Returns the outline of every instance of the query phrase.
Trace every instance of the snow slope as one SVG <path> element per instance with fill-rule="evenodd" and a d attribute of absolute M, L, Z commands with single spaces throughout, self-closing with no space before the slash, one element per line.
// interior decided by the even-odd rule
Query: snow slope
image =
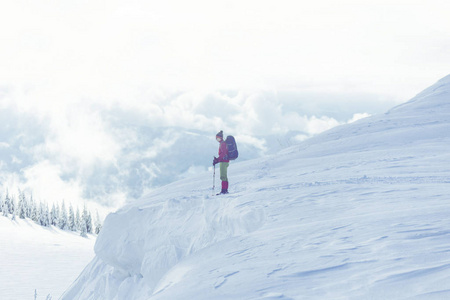
<path fill-rule="evenodd" d="M 168 185 L 108 216 L 95 245 L 96 256 L 61 299 L 328 299 L 437 299 L 450 298 L 450 114 L 450 77 L 449 75 L 408 102 L 385 113 L 335 128 L 276 155 L 256 160 L 230 164 L 229 173 L 231 195 L 211 197 L 212 173 L 207 173 Z"/>
<path fill-rule="evenodd" d="M 93 250 L 95 239 L 92 235 L 85 239 L 74 233 L 60 230 L 52 226 L 47 228 L 36 224 L 29 219 L 23 220 L 17 217 L 16 222 L 0 215 L 0 300 L 34 299 L 35 290 L 37 290 L 38 300 L 45 299 L 49 294 L 55 299 L 61 296 L 65 288 L 73 282 L 86 265 L 94 256 Z"/>

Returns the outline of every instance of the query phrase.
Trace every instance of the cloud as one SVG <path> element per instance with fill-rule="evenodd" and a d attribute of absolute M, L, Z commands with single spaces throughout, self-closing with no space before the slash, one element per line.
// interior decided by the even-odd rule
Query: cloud
<path fill-rule="evenodd" d="M 22 172 L 24 179 L 24 184 L 22 185 L 22 189 L 32 192 L 35 198 L 47 201 L 51 199 L 52 201 L 65 199 L 67 201 L 73 203 L 79 203 L 79 199 L 82 199 L 82 188 L 76 180 L 75 178 L 69 181 L 65 181 L 61 179 L 62 174 L 60 165 L 55 164 L 47 160 L 43 160 L 23 169 Z"/>
<path fill-rule="evenodd" d="M 318 118 L 314 116 L 312 116 L 309 120 L 307 126 L 307 132 L 313 135 L 317 134 L 332 128 L 340 124 L 337 122 L 334 118 L 324 117 Z"/>
<path fill-rule="evenodd" d="M 69 105 L 64 111 L 60 111 L 55 115 L 50 116 L 52 124 L 51 129 L 47 136 L 45 150 L 49 155 L 60 155 L 62 154 L 70 160 L 75 160 L 79 162 L 81 166 L 90 165 L 95 162 L 102 163 L 114 163 L 116 155 L 120 148 L 117 142 L 108 130 L 98 111 L 93 111 L 91 107 L 87 106 Z"/>
<path fill-rule="evenodd" d="M 363 105 L 355 105 L 356 100 L 340 101 L 335 106 L 330 96 L 311 99 L 311 94 L 295 91 L 281 93 L 270 91 L 180 91 L 148 90 L 124 98 L 92 99 L 68 97 L 58 101 L 44 97 L 48 94 L 40 88 L 30 88 L 26 90 L 13 89 L 4 93 L 0 101 L 2 105 L 1 118 L 6 125 L 0 132 L 2 147 L 0 147 L 2 184 L 10 184 L 31 190 L 36 189 L 35 194 L 52 201 L 75 199 L 97 203 L 106 207 L 115 208 L 127 201 L 138 198 L 146 191 L 180 178 L 206 170 L 217 151 L 217 144 L 213 137 L 218 130 L 235 136 L 238 141 L 241 161 L 262 156 L 292 145 L 332 127 L 360 117 L 354 109 L 363 109 Z M 382 109 L 382 105 L 366 106 L 372 114 Z"/>
<path fill-rule="evenodd" d="M 352 123 L 364 118 L 368 117 L 371 115 L 367 113 L 357 113 L 355 114 L 354 114 L 352 118 L 348 121 L 348 123 Z"/>
<path fill-rule="evenodd" d="M 407 99 L 449 72 L 443 67 L 450 62 L 446 51 L 448 44 L 448 4 L 433 1 L 424 6 L 418 3 L 391 3 L 372 1 L 357 6 L 351 1 L 336 2 L 330 1 L 233 1 L 218 2 L 202 0 L 184 1 L 70 1 L 51 2 L 18 0 L 5 3 L 0 11 L 0 33 L 4 42 L 0 48 L 0 121 L 0 179 L 2 184 L 13 184 L 39 188 L 43 197 L 52 198 L 66 190 L 72 197 L 114 207 L 127 200 L 137 198 L 145 191 L 207 168 L 217 151 L 214 135 L 219 129 L 237 137 L 241 161 L 275 152 L 335 126 L 384 111 Z M 42 182 L 40 178 L 51 178 L 58 194 L 48 190 L 52 183 Z"/>

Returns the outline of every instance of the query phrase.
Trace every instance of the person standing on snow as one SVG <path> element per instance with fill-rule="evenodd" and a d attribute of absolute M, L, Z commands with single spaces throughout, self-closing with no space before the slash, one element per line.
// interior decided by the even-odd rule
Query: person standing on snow
<path fill-rule="evenodd" d="M 216 139 L 220 144 L 218 154 L 219 154 L 218 158 L 214 157 L 213 164 L 214 165 L 215 165 L 220 162 L 220 178 L 222 182 L 222 189 L 220 193 L 218 194 L 227 194 L 228 192 L 228 184 L 227 171 L 229 164 L 229 160 L 227 159 L 228 153 L 227 147 L 226 143 L 223 138 L 223 131 L 221 131 L 216 135 Z"/>

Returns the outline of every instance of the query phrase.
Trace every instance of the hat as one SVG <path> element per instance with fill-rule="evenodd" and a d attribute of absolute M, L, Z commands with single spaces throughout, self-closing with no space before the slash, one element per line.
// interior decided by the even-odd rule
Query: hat
<path fill-rule="evenodd" d="M 221 130 L 220 132 L 216 134 L 216 137 L 220 137 L 223 138 L 223 131 Z"/>

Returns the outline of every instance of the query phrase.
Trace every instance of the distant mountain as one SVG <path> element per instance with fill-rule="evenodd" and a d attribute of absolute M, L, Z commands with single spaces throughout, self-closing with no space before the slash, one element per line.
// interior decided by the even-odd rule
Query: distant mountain
<path fill-rule="evenodd" d="M 155 190 L 141 199 L 108 216 L 95 246 L 96 256 L 61 299 L 331 299 L 444 299 L 450 297 L 450 203 L 448 193 L 450 181 L 450 75 L 407 102 L 385 113 L 335 128 L 276 154 L 261 159 L 230 163 L 230 195 L 212 196 L 212 173 L 205 173 L 190 177 Z"/>

